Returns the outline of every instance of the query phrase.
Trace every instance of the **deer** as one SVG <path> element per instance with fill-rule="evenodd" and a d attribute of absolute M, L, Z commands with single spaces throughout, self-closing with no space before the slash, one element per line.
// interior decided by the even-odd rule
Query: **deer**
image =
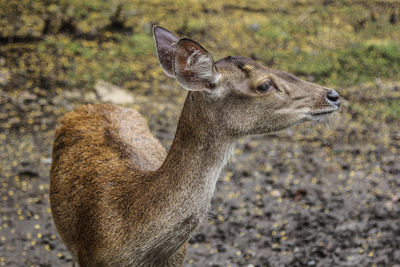
<path fill-rule="evenodd" d="M 50 174 L 50 198 L 52 217 L 61 239 L 71 252 L 74 262 L 82 267 L 91 266 L 183 266 L 189 239 L 207 216 L 218 178 L 233 150 L 238 139 L 245 136 L 274 133 L 305 121 L 321 121 L 340 108 L 339 94 L 334 90 L 303 80 L 285 72 L 268 68 L 247 57 L 231 56 L 215 61 L 208 51 L 195 41 L 187 38 L 180 38 L 171 32 L 159 26 L 153 26 L 153 33 L 159 63 L 168 76 L 176 79 L 180 86 L 188 91 L 178 123 L 175 136 L 168 152 L 151 133 L 145 120 L 137 110 L 111 104 L 87 104 L 68 113 L 60 120 L 55 133 Z"/>

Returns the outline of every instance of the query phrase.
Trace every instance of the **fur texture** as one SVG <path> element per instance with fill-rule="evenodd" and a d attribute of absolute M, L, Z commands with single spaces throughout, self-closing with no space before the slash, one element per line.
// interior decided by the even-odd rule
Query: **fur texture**
<path fill-rule="evenodd" d="M 235 141 L 243 135 L 268 133 L 281 130 L 303 121 L 310 120 L 337 109 L 339 104 L 326 96 L 330 89 L 303 81 L 290 74 L 266 68 L 250 59 L 242 57 L 229 57 L 215 63 L 205 49 L 189 39 L 181 39 L 177 45 L 164 45 L 177 38 L 159 28 L 156 38 L 167 38 L 158 42 L 162 64 L 171 75 L 173 60 L 179 65 L 172 70 L 183 87 L 196 90 L 188 93 L 178 125 L 174 141 L 168 154 L 150 132 L 145 121 L 137 111 L 113 105 L 87 105 L 65 115 L 56 131 L 53 149 L 50 179 L 50 196 L 53 219 L 63 241 L 71 251 L 81 267 L 95 266 L 182 266 L 188 240 L 207 214 L 218 177 L 234 147 Z M 267 81 L 273 86 L 266 92 L 261 92 L 256 88 Z M 218 78 L 218 83 L 210 85 L 210 77 Z M 183 69 L 190 65 L 190 72 Z"/>

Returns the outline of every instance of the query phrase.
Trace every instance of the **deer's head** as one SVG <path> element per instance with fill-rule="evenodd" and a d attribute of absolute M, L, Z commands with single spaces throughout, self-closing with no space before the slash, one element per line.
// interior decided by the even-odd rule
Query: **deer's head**
<path fill-rule="evenodd" d="M 176 78 L 182 87 L 190 91 L 194 91 L 191 96 L 201 108 L 196 108 L 197 112 L 202 112 L 205 119 L 210 120 L 227 130 L 228 134 L 239 135 L 268 133 L 281 130 L 303 121 L 316 120 L 321 120 L 339 108 L 340 102 L 338 93 L 331 89 L 305 81 L 285 72 L 264 67 L 253 60 L 245 57 L 227 57 L 215 62 L 212 57 L 201 45 L 194 41 L 186 38 L 180 39 L 170 32 L 156 25 L 153 29 L 159 61 L 163 69 L 168 76 Z"/>

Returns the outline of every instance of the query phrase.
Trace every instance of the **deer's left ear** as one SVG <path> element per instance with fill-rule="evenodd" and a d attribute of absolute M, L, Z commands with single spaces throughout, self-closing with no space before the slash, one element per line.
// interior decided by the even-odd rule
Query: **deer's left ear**
<path fill-rule="evenodd" d="M 201 45 L 189 39 L 183 38 L 177 44 L 174 57 L 174 73 L 177 80 L 185 89 L 192 91 L 198 91 L 207 89 L 212 90 L 217 86 L 220 79 L 220 75 L 216 67 L 212 57 Z"/>
<path fill-rule="evenodd" d="M 156 46 L 158 58 L 161 66 L 166 74 L 171 77 L 174 77 L 173 68 L 173 62 L 174 54 L 179 38 L 169 31 L 159 26 L 153 26 L 153 34 L 156 42 Z"/>

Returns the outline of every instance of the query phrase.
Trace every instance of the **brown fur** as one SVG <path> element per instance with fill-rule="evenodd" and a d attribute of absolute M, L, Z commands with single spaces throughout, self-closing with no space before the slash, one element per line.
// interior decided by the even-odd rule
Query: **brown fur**
<path fill-rule="evenodd" d="M 244 135 L 266 133 L 284 129 L 302 121 L 319 118 L 321 113 L 336 111 L 338 104 L 327 100 L 326 95 L 329 89 L 303 81 L 289 74 L 264 67 L 250 59 L 241 57 L 228 57 L 214 64 L 210 55 L 198 44 L 187 39 L 181 40 L 175 45 L 164 45 L 164 41 L 177 40 L 170 32 L 162 32 L 158 45 L 164 49 L 184 49 L 179 58 L 179 69 L 170 67 L 173 51 L 166 51 L 168 57 L 160 60 L 167 73 L 178 75 L 185 88 L 195 91 L 189 93 L 182 111 L 174 141 L 168 154 L 150 132 L 145 121 L 137 111 L 113 105 L 87 105 L 65 115 L 56 131 L 50 178 L 50 193 L 53 218 L 60 236 L 81 266 L 181 266 L 185 257 L 187 242 L 207 213 L 218 176 L 234 146 L 235 140 Z M 256 88 L 267 80 L 271 81 L 273 88 L 266 93 L 259 93 Z M 183 61 L 186 55 L 189 59 L 186 66 Z M 200 51 L 197 58 L 190 53 Z M 159 57 L 163 56 L 163 51 L 159 52 Z"/>

